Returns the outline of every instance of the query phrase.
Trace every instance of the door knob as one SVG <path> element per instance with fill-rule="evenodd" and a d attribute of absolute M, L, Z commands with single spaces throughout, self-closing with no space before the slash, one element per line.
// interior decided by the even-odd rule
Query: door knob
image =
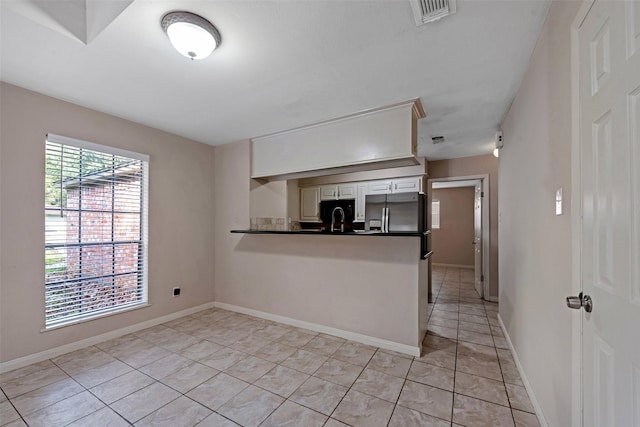
<path fill-rule="evenodd" d="M 589 295 L 585 295 L 581 292 L 578 296 L 570 296 L 566 298 L 566 303 L 568 308 L 579 310 L 580 308 L 584 308 L 586 312 L 590 313 L 592 311 L 593 305 L 591 297 Z"/>

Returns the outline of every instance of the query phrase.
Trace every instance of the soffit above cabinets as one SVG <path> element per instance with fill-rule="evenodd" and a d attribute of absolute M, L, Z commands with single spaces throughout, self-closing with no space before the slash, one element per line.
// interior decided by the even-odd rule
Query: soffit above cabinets
<path fill-rule="evenodd" d="M 419 98 L 399 104 L 359 113 L 313 125 L 252 139 L 252 177 L 266 179 L 291 179 L 402 166 L 417 165 L 417 121 L 426 116 Z"/>

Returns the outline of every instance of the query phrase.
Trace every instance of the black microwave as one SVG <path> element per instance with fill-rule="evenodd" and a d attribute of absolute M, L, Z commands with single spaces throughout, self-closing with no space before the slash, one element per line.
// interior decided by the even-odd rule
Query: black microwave
<path fill-rule="evenodd" d="M 345 199 L 343 200 L 326 200 L 320 202 L 320 215 L 321 221 L 325 224 L 331 224 L 332 220 L 332 215 L 335 211 L 335 223 L 339 224 L 341 219 L 338 208 L 342 209 L 344 213 L 344 223 L 350 225 L 353 223 L 355 216 L 355 199 Z"/>

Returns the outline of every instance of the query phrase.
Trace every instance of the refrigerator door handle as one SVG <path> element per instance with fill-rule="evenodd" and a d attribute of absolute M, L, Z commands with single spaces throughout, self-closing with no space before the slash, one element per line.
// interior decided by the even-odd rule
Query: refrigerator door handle
<path fill-rule="evenodd" d="M 385 233 L 389 232 L 389 208 L 383 208 L 383 217 L 382 232 L 386 232 Z"/>

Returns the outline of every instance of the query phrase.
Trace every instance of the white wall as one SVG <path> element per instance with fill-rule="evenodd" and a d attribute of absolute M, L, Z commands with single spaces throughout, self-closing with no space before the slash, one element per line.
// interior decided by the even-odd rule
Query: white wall
<path fill-rule="evenodd" d="M 499 169 L 499 214 L 501 219 L 499 233 L 500 255 L 500 313 L 527 376 L 550 426 L 569 426 L 571 421 L 571 345 L 572 339 L 571 320 L 572 312 L 565 307 L 565 297 L 571 294 L 571 237 L 570 228 L 571 206 L 571 123 L 570 26 L 581 3 L 572 1 L 554 1 L 551 7 L 524 79 L 503 124 L 505 145 L 500 154 Z M 564 216 L 554 216 L 555 190 L 561 187 L 565 190 Z"/>
<path fill-rule="evenodd" d="M 213 180 L 214 148 L 167 133 L 25 90 L 5 83 L 1 83 L 0 170 L 0 363 L 74 342 L 209 302 L 213 300 L 213 270 L 214 246 L 213 221 L 214 209 Z M 40 332 L 44 325 L 44 183 L 45 137 L 48 132 L 149 154 L 149 307 L 47 332 Z M 171 294 L 172 286 L 182 287 L 182 295 L 175 299 Z"/>

